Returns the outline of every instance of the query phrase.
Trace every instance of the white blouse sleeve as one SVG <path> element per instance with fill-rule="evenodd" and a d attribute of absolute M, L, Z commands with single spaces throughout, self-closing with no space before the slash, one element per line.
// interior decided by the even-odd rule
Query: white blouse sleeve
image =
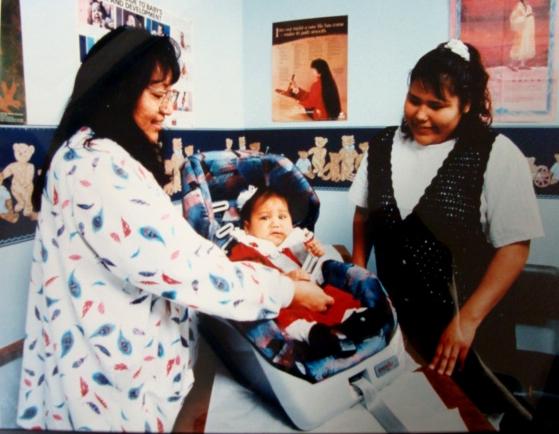
<path fill-rule="evenodd" d="M 364 156 L 358 169 L 348 193 L 350 201 L 357 206 L 363 208 L 367 208 L 368 186 L 368 173 L 367 169 L 368 161 L 368 150 Z"/>
<path fill-rule="evenodd" d="M 105 153 L 99 152 L 94 164 L 82 164 L 78 170 L 66 180 L 72 201 L 73 218 L 78 232 L 84 241 L 95 254 L 100 264 L 124 282 L 182 305 L 209 313 L 238 320 L 250 320 L 276 316 L 279 309 L 290 304 L 294 291 L 292 281 L 275 270 L 256 264 L 230 262 L 223 252 L 212 243 L 199 235 L 193 230 L 150 174 L 131 158 L 124 159 Z"/>
<path fill-rule="evenodd" d="M 489 241 L 496 247 L 501 247 L 515 242 L 524 241 L 543 236 L 543 228 L 533 185 L 532 177 L 527 159 L 513 142 L 503 135 L 499 135 L 496 139 L 490 155 L 485 175 L 483 194 L 486 204 L 486 214 Z"/>

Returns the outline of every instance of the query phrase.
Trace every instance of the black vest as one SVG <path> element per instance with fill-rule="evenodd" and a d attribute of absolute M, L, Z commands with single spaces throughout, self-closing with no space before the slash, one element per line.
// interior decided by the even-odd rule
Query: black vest
<path fill-rule="evenodd" d="M 378 273 L 394 304 L 405 334 L 415 341 L 414 334 L 421 342 L 417 343 L 419 352 L 430 358 L 442 331 L 457 310 L 456 301 L 449 290 L 454 281 L 459 303 L 469 296 L 479 283 L 494 252 L 482 231 L 480 220 L 480 204 L 485 172 L 495 133 L 488 131 L 475 137 L 458 140 L 410 215 L 402 219 L 395 200 L 392 182 L 391 151 L 396 127 L 389 127 L 374 139 L 368 153 L 368 183 L 369 235 L 374 247 Z"/>

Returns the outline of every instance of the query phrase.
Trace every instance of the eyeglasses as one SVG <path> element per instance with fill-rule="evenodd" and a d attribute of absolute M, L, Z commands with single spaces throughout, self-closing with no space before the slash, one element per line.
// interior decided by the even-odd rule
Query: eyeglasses
<path fill-rule="evenodd" d="M 160 107 L 165 106 L 166 106 L 170 103 L 174 103 L 178 95 L 178 91 L 173 89 L 169 89 L 171 90 L 166 91 L 162 98 L 160 103 Z"/>
<path fill-rule="evenodd" d="M 170 89 L 168 90 L 163 92 L 161 91 L 151 90 L 152 94 L 157 98 L 159 99 L 159 101 L 160 107 L 165 107 L 169 104 L 173 102 L 176 98 L 178 94 L 178 91 L 174 89 Z"/>

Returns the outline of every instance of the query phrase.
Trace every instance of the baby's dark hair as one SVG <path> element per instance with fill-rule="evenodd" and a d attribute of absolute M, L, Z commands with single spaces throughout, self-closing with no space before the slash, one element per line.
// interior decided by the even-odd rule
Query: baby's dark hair
<path fill-rule="evenodd" d="M 260 199 L 266 200 L 273 197 L 277 197 L 281 199 L 285 200 L 288 206 L 288 210 L 291 216 L 293 215 L 291 202 L 285 194 L 281 191 L 273 187 L 265 186 L 267 187 L 258 187 L 256 191 L 250 199 L 245 202 L 240 211 L 240 217 L 242 223 L 249 222 L 255 205 Z"/>
<path fill-rule="evenodd" d="M 469 61 L 445 46 L 446 42 L 441 44 L 421 57 L 412 70 L 409 77 L 409 85 L 418 80 L 427 88 L 433 91 L 438 98 L 443 98 L 445 89 L 458 97 L 462 108 L 470 104 L 469 112 L 463 114 L 455 135 L 459 136 L 464 132 L 487 130 L 492 123 L 491 100 L 488 84 L 489 76 L 483 65 L 480 53 L 472 44 L 465 43 L 469 56 Z M 402 131 L 409 137 L 411 132 L 406 124 L 402 121 Z"/>

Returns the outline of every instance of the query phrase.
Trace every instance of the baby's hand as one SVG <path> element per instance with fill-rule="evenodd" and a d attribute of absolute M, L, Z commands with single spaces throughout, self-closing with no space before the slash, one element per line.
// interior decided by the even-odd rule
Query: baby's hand
<path fill-rule="evenodd" d="M 305 271 L 301 269 L 296 269 L 284 274 L 290 278 L 294 281 L 304 280 L 305 281 L 309 281 L 311 280 L 311 276 Z"/>
<path fill-rule="evenodd" d="M 312 239 L 306 242 L 305 241 L 305 246 L 306 250 L 316 257 L 320 257 L 324 255 L 325 253 L 324 249 L 320 242 L 314 238 L 312 238 Z"/>

